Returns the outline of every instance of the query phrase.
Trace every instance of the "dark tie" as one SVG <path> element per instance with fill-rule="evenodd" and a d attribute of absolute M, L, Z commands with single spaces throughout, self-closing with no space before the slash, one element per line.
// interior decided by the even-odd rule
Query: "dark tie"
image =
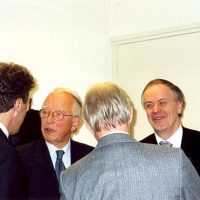
<path fill-rule="evenodd" d="M 58 150 L 56 151 L 57 157 L 55 165 L 55 169 L 57 177 L 59 180 L 59 176 L 62 171 L 66 169 L 65 168 L 64 164 L 62 160 L 63 154 L 66 153 L 62 150 Z"/>
<path fill-rule="evenodd" d="M 170 143 L 171 142 L 166 141 L 162 141 L 158 144 L 165 146 L 172 147 L 174 145 Z"/>

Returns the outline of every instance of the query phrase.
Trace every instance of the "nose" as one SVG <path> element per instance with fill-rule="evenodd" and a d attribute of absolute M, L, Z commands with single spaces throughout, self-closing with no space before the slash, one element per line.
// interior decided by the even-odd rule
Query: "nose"
<path fill-rule="evenodd" d="M 160 106 L 158 104 L 154 104 L 152 111 L 156 113 L 160 111 Z"/>

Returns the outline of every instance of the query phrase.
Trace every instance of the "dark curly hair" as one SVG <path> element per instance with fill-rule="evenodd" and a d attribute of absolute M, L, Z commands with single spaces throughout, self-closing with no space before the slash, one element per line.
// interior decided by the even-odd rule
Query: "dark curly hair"
<path fill-rule="evenodd" d="M 14 106 L 15 102 L 18 98 L 22 98 L 23 102 L 27 103 L 29 97 L 29 93 L 36 85 L 34 77 L 31 74 L 26 67 L 17 64 L 11 63 L 6 63 L 0 62 L 0 112 L 6 112 L 8 111 Z"/>

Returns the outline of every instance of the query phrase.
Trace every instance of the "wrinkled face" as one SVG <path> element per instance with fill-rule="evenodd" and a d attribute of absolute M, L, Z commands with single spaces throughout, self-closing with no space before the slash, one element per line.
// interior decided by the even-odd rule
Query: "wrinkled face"
<path fill-rule="evenodd" d="M 66 116 L 61 120 L 55 120 L 53 116 L 52 112 L 58 111 L 68 115 L 73 115 L 73 109 L 72 111 L 74 99 L 71 95 L 63 92 L 55 92 L 48 95 L 48 96 L 43 104 L 42 108 L 51 111 L 48 117 L 42 118 L 41 116 L 41 128 L 43 135 L 44 139 L 50 143 L 58 147 L 62 147 L 67 144 L 70 138 L 72 132 L 75 132 L 79 124 L 79 117 L 70 116 Z"/>
<path fill-rule="evenodd" d="M 153 85 L 148 88 L 147 89 L 144 93 L 143 96 L 143 105 L 147 115 L 148 120 L 151 125 L 156 133 L 160 134 L 158 135 L 166 134 L 170 137 L 177 129 L 180 125 L 180 121 L 181 121 L 180 117 L 178 116 L 182 111 L 183 107 L 182 103 L 177 101 L 172 91 L 165 85 L 161 84 L 156 84 L 158 85 Z"/>

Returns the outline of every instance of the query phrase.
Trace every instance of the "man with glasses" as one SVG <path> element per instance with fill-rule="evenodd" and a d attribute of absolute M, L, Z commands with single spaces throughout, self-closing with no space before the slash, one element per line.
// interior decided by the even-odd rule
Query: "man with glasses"
<path fill-rule="evenodd" d="M 78 95 L 74 92 L 67 89 L 59 88 L 49 94 L 45 100 L 40 111 L 41 123 L 41 127 L 43 138 L 37 141 L 21 146 L 17 148 L 23 161 L 28 173 L 29 179 L 29 199 L 59 199 L 60 196 L 59 191 L 59 187 L 58 180 L 60 172 L 87 154 L 92 151 L 93 147 L 80 143 L 71 140 L 71 135 L 80 127 L 81 123 L 81 117 L 82 103 Z"/>
<path fill-rule="evenodd" d="M 29 101 L 29 94 L 31 90 L 35 87 L 35 81 L 33 77 L 28 70 L 24 67 L 17 64 L 11 63 L 2 63 L 1 61 L 0 66 L 0 199 L 22 199 L 26 198 L 26 177 L 23 170 L 23 166 L 19 157 L 16 151 L 13 146 L 9 143 L 8 137 L 17 133 L 23 121 L 25 116 L 28 109 Z"/>

